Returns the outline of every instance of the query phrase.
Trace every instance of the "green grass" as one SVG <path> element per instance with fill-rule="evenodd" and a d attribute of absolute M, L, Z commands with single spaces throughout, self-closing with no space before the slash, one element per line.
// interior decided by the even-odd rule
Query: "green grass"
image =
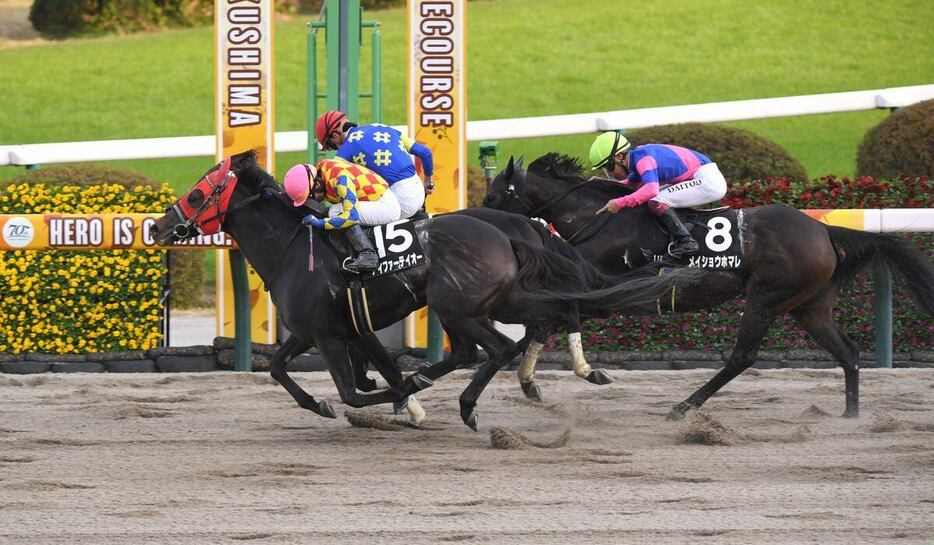
<path fill-rule="evenodd" d="M 619 1 L 501 0 L 469 3 L 468 90 L 470 119 L 488 119 L 560 114 L 856 90 L 932 83 L 933 76 L 934 4 L 927 0 L 890 0 L 871 4 L 847 0 L 732 2 L 717 0 Z M 211 134 L 213 130 L 213 29 L 200 28 L 118 37 L 95 38 L 0 50 L 0 93 L 4 98 L 0 127 L 0 144 L 54 142 Z M 777 141 L 803 163 L 811 176 L 854 173 L 856 148 L 865 131 L 885 116 L 885 112 L 873 111 L 732 123 Z M 276 23 L 276 129 L 281 131 L 305 129 L 305 17 Z M 365 18 L 381 20 L 383 33 L 384 121 L 396 125 L 405 121 L 406 97 L 405 9 L 365 13 Z M 213 160 L 205 158 L 120 162 L 117 166 L 139 170 L 179 188 L 187 187 Z M 584 157 L 593 135 L 501 141 L 501 163 L 511 153 L 535 157 L 552 149 Z M 281 174 L 304 154 L 278 155 L 276 168 Z M 17 167 L 0 168 L 0 179 L 22 171 Z"/>

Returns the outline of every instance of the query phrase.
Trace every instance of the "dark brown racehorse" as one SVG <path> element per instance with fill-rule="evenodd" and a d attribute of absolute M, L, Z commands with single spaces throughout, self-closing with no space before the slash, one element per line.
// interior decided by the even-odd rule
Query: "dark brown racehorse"
<path fill-rule="evenodd" d="M 428 259 L 418 266 L 367 280 L 369 317 L 375 329 L 386 327 L 428 303 L 436 311 L 452 342 L 452 356 L 402 381 L 384 348 L 371 335 L 361 338 L 356 332 L 348 310 L 347 285 L 338 260 L 317 230 L 312 233 L 299 222 L 303 213 L 290 204 L 273 178 L 257 165 L 253 151 L 233 156 L 209 170 L 151 229 L 152 237 L 161 244 L 171 244 L 200 234 L 210 234 L 222 228 L 232 237 L 263 280 L 291 336 L 271 361 L 271 373 L 302 407 L 333 418 L 331 407 L 316 401 L 290 378 L 284 369 L 289 357 L 310 346 L 317 346 L 326 362 L 343 401 L 355 407 L 400 401 L 466 362 L 461 361 L 480 344 L 489 357 L 460 397 L 462 421 L 475 430 L 479 427 L 475 407 L 480 393 L 499 368 L 517 354 L 517 345 L 494 328 L 488 316 L 501 304 L 507 304 L 517 287 L 539 301 L 561 303 L 560 292 L 579 287 L 580 265 L 554 253 L 509 239 L 492 225 L 466 216 L 448 215 L 416 223 L 416 234 Z M 363 394 L 356 392 L 348 351 L 351 344 L 362 350 L 391 384 L 391 390 Z M 597 296 L 630 299 L 633 305 L 642 305 L 670 288 L 671 280 L 641 279 L 600 292 Z"/>
<path fill-rule="evenodd" d="M 898 236 L 862 232 L 823 224 L 786 205 L 769 205 L 742 210 L 739 228 L 744 263 L 740 270 L 709 270 L 694 284 L 679 291 L 674 310 L 679 313 L 715 306 L 741 295 L 746 301 L 735 347 L 726 365 L 714 377 L 669 412 L 668 419 L 681 419 L 688 409 L 699 407 L 712 395 L 755 362 L 757 352 L 770 325 L 782 314 L 790 313 L 812 337 L 838 360 L 845 373 L 846 417 L 858 416 L 859 348 L 840 329 L 831 316 L 839 290 L 867 266 L 880 261 L 895 270 L 906 283 L 917 304 L 929 314 L 934 316 L 934 266 L 907 240 Z M 527 171 L 512 160 L 494 180 L 485 199 L 484 206 L 540 217 L 552 224 L 587 259 L 604 273 L 617 274 L 627 269 L 626 257 L 642 242 L 661 236 L 655 219 L 645 207 L 628 208 L 611 217 L 594 215 L 609 199 L 622 195 L 621 184 L 600 180 L 585 181 L 579 160 L 551 152 L 530 164 Z"/>

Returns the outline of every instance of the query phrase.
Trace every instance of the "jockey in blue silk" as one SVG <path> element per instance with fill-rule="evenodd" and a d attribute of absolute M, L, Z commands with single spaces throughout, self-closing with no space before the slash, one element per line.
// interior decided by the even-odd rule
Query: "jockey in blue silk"
<path fill-rule="evenodd" d="M 427 147 L 386 125 L 376 124 L 358 126 L 348 121 L 346 115 L 337 111 L 327 111 L 316 121 L 316 136 L 323 149 L 336 149 L 338 157 L 370 169 L 384 179 L 397 198 L 401 207 L 403 219 L 409 218 L 423 207 L 426 194 L 430 194 L 434 186 L 431 179 L 433 174 L 433 154 Z M 420 158 L 425 175 L 424 184 L 418 176 L 412 156 Z"/>
<path fill-rule="evenodd" d="M 616 214 L 620 209 L 646 204 L 651 212 L 658 217 L 673 239 L 668 251 L 672 256 L 677 257 L 694 254 L 699 250 L 699 246 L 675 212 L 671 208 L 695 207 L 717 201 L 726 194 L 726 182 L 715 163 L 699 152 L 674 145 L 648 144 L 632 148 L 626 138 L 616 132 L 610 131 L 599 135 L 590 149 L 590 160 L 594 168 L 603 168 L 612 179 L 635 190 L 629 195 L 608 201 L 597 213 L 609 212 Z"/>

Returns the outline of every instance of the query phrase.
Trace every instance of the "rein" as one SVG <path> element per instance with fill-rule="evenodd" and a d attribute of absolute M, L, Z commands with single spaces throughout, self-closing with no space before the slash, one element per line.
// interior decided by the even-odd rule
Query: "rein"
<path fill-rule="evenodd" d="M 544 204 L 534 209 L 516 189 L 515 185 L 511 183 L 508 185 L 505 194 L 506 201 L 503 208 L 505 209 L 510 201 L 515 200 L 525 208 L 525 214 L 531 217 L 538 217 L 538 214 L 554 205 L 581 187 L 588 183 L 587 179 L 577 183 L 558 196 L 553 198 Z M 609 220 L 609 216 L 604 217 L 594 216 L 582 228 L 565 240 L 570 243 L 576 239 L 591 227 L 598 224 L 599 220 L 599 227 Z M 596 233 L 600 229 L 596 229 L 588 235 L 576 241 L 579 243 Z"/>

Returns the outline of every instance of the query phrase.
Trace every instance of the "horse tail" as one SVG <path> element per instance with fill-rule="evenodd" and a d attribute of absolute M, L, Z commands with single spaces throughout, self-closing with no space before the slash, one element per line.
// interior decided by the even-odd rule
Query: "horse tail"
<path fill-rule="evenodd" d="M 542 239 L 543 247 L 564 257 L 580 265 L 579 270 L 588 289 L 600 289 L 612 286 L 619 281 L 619 277 L 608 275 L 601 272 L 594 267 L 575 250 L 573 246 L 559 236 L 555 235 L 539 222 L 530 218 L 529 223 Z"/>
<path fill-rule="evenodd" d="M 542 249 L 516 239 L 509 239 L 519 264 L 517 279 L 518 283 L 522 290 L 532 293 L 542 291 L 557 293 L 565 291 L 577 291 L 586 290 L 587 285 L 579 262 L 549 249 Z"/>
<path fill-rule="evenodd" d="M 827 232 L 838 253 L 838 265 L 831 279 L 835 286 L 841 286 L 849 283 L 869 264 L 884 263 L 904 280 L 917 305 L 930 315 L 934 316 L 934 268 L 925 255 L 908 240 L 900 236 L 859 231 L 835 226 L 826 226 Z"/>

